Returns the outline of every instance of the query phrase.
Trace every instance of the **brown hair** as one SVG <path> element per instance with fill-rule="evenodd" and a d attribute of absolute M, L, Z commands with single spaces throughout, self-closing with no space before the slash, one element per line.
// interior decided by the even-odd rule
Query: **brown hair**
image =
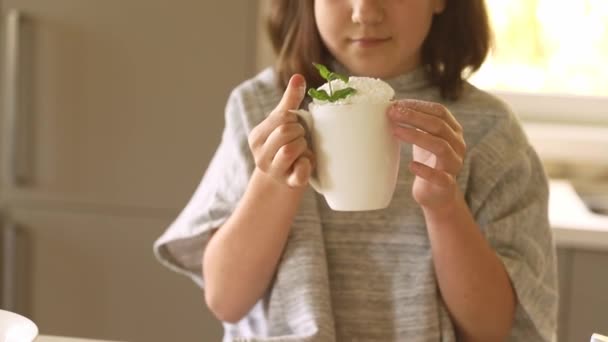
<path fill-rule="evenodd" d="M 455 101 L 461 94 L 465 78 L 480 67 L 485 59 L 490 48 L 491 36 L 488 17 L 483 0 L 472 0 L 456 1 L 446 0 L 446 6 L 443 12 L 435 16 L 428 35 L 422 46 L 422 62 L 432 83 L 439 87 L 442 97 Z M 303 74 L 311 87 L 319 87 L 323 82 L 311 62 L 329 63 L 332 57 L 322 41 L 316 27 L 314 15 L 314 1 L 306 0 L 272 0 L 267 21 L 267 27 L 271 42 L 277 57 L 275 68 L 278 74 L 279 87 L 285 88 L 290 77 L 295 73 Z"/>

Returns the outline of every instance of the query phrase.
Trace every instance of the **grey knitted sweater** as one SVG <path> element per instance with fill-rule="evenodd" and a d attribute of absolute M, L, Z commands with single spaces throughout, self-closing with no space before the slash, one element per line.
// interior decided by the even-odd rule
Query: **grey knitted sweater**
<path fill-rule="evenodd" d="M 395 194 L 389 207 L 383 210 L 349 213 L 332 211 L 321 196 L 310 189 L 304 195 L 271 287 L 239 324 L 224 324 L 226 341 L 456 341 L 454 328 L 438 288 L 426 226 L 421 210 L 410 194 L 413 176 L 406 167 L 412 156 L 411 145 L 402 147 L 401 166 Z M 454 103 L 441 100 L 437 88 L 431 85 L 421 68 L 388 81 L 396 91 L 396 99 L 412 98 L 443 103 L 463 126 L 468 151 L 458 181 L 473 215 L 485 237 L 504 263 L 516 292 L 518 304 L 510 341 L 551 341 L 556 328 L 557 292 L 554 246 L 547 215 L 548 187 L 541 163 L 527 140 L 517 119 L 505 104 L 490 95 L 467 84 L 462 98 Z M 204 280 L 201 276 L 201 260 L 210 232 L 223 224 L 233 211 L 245 190 L 255 165 L 247 143 L 248 133 L 278 104 L 282 94 L 275 86 L 275 74 L 270 68 L 239 86 L 232 92 L 226 108 L 225 127 L 221 143 L 193 197 L 175 221 L 155 243 L 154 250 L 160 261 L 175 271 L 188 275 L 204 289 Z"/>

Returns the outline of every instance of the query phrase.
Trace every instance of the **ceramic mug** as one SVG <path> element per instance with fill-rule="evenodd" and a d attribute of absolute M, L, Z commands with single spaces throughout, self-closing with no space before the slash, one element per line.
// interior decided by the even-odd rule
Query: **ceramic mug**
<path fill-rule="evenodd" d="M 389 205 L 396 187 L 400 158 L 400 142 L 393 135 L 386 112 L 391 103 L 323 104 L 310 103 L 308 110 L 293 110 L 304 121 L 309 137 L 309 141 L 316 160 L 316 168 L 310 180 L 311 186 L 325 198 L 330 208 L 337 211 L 359 211 L 383 209 Z"/>

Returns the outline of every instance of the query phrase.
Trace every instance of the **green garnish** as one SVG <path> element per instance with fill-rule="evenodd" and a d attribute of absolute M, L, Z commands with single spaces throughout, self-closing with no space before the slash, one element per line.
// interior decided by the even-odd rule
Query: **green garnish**
<path fill-rule="evenodd" d="M 308 94 L 311 97 L 318 100 L 331 102 L 335 102 L 341 99 L 343 99 L 356 92 L 355 88 L 349 87 L 338 90 L 334 92 L 332 88 L 331 81 L 339 79 L 343 81 L 344 83 L 348 83 L 348 77 L 332 72 L 328 68 L 321 64 L 313 63 L 319 72 L 321 77 L 327 81 L 329 86 L 329 94 L 324 90 L 318 90 L 314 88 L 309 89 Z"/>

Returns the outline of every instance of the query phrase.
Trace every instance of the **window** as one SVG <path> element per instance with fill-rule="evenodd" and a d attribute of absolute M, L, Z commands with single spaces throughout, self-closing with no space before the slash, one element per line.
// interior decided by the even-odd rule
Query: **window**
<path fill-rule="evenodd" d="M 479 73 L 475 75 L 474 80 L 478 84 L 496 89 L 527 92 L 600 96 L 608 96 L 608 0 L 510 0 L 486 0 L 496 38 L 495 50 Z"/>
<path fill-rule="evenodd" d="M 532 116 L 546 120 L 587 122 L 596 124 L 602 122 L 608 123 L 608 0 L 486 0 L 495 36 L 494 49 L 484 65 L 470 80 L 475 85 L 501 94 L 528 118 Z"/>
<path fill-rule="evenodd" d="M 602 166 L 603 173 L 608 167 L 608 0 L 486 0 L 495 37 L 494 48 L 486 62 L 469 80 L 477 86 L 495 93 L 507 101 L 522 120 L 531 142 L 546 162 L 568 163 Z"/>

